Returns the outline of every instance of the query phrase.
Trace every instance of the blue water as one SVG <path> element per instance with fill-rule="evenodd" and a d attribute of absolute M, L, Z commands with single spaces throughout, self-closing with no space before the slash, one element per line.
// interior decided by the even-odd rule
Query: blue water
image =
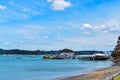
<path fill-rule="evenodd" d="M 31 57 L 27 55 L 22 56 L 21 55 L 22 59 L 16 59 L 16 56 L 2 56 L 1 54 L 0 59 L 0 80 L 49 80 L 61 77 L 66 77 L 75 75 L 82 74 L 93 71 L 107 67 L 111 66 L 112 62 L 108 61 L 88 61 L 72 60 L 42 60 L 41 57 L 43 56 L 37 56 L 34 58 Z"/>

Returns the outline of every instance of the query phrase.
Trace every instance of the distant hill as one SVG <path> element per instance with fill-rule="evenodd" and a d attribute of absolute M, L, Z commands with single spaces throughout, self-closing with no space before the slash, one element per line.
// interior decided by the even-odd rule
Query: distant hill
<path fill-rule="evenodd" d="M 46 51 L 40 50 L 33 50 L 35 51 L 30 50 L 26 50 L 12 49 L 8 50 L 0 49 L 0 53 L 1 55 L 4 54 L 14 54 L 27 55 L 47 55 L 45 54 L 51 55 L 55 55 L 60 53 L 64 51 L 67 52 L 71 52 L 72 51 L 73 53 L 73 50 L 69 49 L 57 50 Z M 95 53 L 104 53 L 104 51 L 74 51 L 74 53 L 78 55 L 86 55 L 87 53 L 87 55 Z"/>

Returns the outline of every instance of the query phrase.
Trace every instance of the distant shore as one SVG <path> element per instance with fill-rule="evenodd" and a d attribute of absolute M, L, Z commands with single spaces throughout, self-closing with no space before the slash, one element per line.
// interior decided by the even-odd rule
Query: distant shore
<path fill-rule="evenodd" d="M 71 77 L 65 78 L 59 78 L 56 80 L 110 80 L 117 75 L 120 74 L 120 66 L 113 66 L 99 70 L 97 70 L 97 71 L 86 74 L 79 75 Z"/>

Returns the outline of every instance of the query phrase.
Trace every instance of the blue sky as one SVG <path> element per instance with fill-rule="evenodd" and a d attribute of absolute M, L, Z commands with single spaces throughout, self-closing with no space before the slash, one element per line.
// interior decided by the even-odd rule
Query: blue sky
<path fill-rule="evenodd" d="M 75 50 L 113 50 L 116 44 L 117 38 L 119 36 L 120 32 L 120 5 L 120 0 L 1 0 L 0 3 L 0 48 L 7 49 L 21 49 L 38 50 L 36 49 L 45 50 L 57 50 L 65 48 L 69 48 Z"/>

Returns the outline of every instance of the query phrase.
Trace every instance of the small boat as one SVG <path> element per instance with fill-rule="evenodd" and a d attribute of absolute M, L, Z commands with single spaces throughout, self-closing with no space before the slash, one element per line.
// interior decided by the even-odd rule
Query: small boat
<path fill-rule="evenodd" d="M 43 59 L 53 59 L 53 57 L 51 56 L 43 56 L 42 60 Z"/>

